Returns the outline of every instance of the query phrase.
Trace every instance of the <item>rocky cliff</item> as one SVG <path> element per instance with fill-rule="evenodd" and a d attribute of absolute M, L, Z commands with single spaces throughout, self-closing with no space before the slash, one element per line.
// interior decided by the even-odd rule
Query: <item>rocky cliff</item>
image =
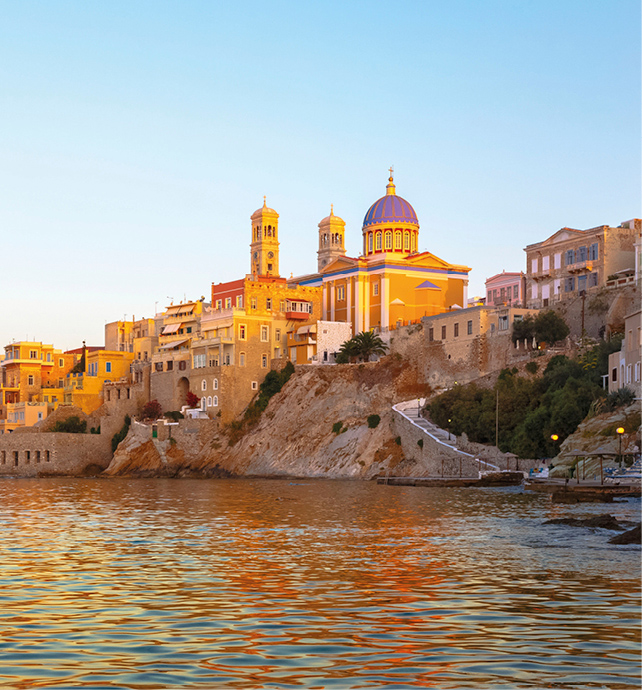
<path fill-rule="evenodd" d="M 598 456 L 591 457 L 590 454 L 603 454 L 602 467 L 617 466 L 616 457 L 620 451 L 624 454 L 639 452 L 640 442 L 640 406 L 637 402 L 628 407 L 589 417 L 580 424 L 575 432 L 565 439 L 560 448 L 560 452 L 553 462 L 554 467 L 551 472 L 551 476 L 564 477 L 568 476 L 570 468 L 575 467 L 579 462 L 580 472 L 587 477 L 597 475 L 600 470 L 600 460 Z M 620 440 L 615 430 L 621 426 L 625 431 Z"/>
<path fill-rule="evenodd" d="M 173 439 L 151 439 L 148 427 L 134 424 L 126 440 L 120 445 L 108 470 L 107 475 L 166 476 L 295 476 L 341 478 L 370 478 L 398 465 L 403 459 L 401 448 L 396 442 L 392 426 L 392 405 L 402 399 L 417 395 L 416 372 L 405 360 L 390 356 L 378 363 L 327 367 L 315 366 L 299 367 L 279 394 L 273 397 L 257 425 L 245 431 L 239 440 L 233 443 L 228 430 L 220 427 L 216 421 L 186 421 L 172 432 Z M 375 427 L 375 419 L 368 420 L 374 414 L 380 418 Z"/>

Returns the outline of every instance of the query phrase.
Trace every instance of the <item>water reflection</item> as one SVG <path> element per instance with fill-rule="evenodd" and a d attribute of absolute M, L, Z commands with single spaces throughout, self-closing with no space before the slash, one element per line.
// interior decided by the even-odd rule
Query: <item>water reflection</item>
<path fill-rule="evenodd" d="M 276 687 L 336 688 L 385 687 L 638 687 L 639 672 L 639 548 L 606 545 L 607 532 L 540 524 L 551 516 L 605 512 L 602 506 L 552 506 L 547 496 L 526 495 L 514 490 L 442 490 L 379 486 L 353 482 L 110 480 L 52 479 L 0 481 L 1 590 L 0 683 L 19 688 L 52 687 L 139 688 L 231 686 L 237 688 Z M 620 519 L 638 519 L 639 500 L 607 508 Z"/>

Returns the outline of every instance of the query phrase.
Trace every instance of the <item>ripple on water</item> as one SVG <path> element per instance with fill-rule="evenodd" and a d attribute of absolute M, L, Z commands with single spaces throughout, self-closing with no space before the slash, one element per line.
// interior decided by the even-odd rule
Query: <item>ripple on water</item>
<path fill-rule="evenodd" d="M 239 688 L 493 687 L 639 687 L 639 546 L 622 549 L 606 543 L 611 532 L 542 524 L 546 519 L 567 515 L 586 517 L 604 511 L 602 506 L 552 506 L 548 497 L 524 494 L 515 490 L 439 490 L 381 486 L 354 482 L 102 480 L 0 480 L 0 537 L 5 548 L 0 566 L 0 685 L 22 687 L 152 688 L 229 686 Z M 628 501 L 609 510 L 619 519 L 639 520 L 640 501 Z"/>

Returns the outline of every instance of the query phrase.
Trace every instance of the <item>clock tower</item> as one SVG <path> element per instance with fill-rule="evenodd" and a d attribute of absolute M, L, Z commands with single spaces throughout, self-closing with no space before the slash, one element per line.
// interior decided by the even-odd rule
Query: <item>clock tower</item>
<path fill-rule="evenodd" d="M 267 208 L 265 196 L 263 207 L 254 212 L 251 217 L 252 229 L 251 256 L 251 275 L 279 277 L 278 213 L 273 209 Z"/>

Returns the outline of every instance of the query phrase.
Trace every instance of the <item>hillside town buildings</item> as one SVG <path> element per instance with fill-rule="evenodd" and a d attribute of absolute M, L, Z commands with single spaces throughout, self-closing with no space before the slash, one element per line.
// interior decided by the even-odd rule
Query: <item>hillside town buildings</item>
<path fill-rule="evenodd" d="M 199 414 L 227 423 L 239 417 L 257 395 L 266 374 L 290 361 L 297 364 L 332 364 L 342 343 L 361 331 L 374 330 L 389 339 L 400 326 L 423 323 L 428 356 L 443 362 L 444 378 L 433 383 L 444 386 L 467 366 L 471 377 L 484 374 L 503 362 L 511 348 L 510 331 L 515 321 L 561 301 L 604 288 L 640 284 L 642 220 L 634 219 L 615 227 L 603 225 L 587 230 L 564 229 L 526 247 L 526 271 L 503 271 L 485 280 L 485 295 L 469 302 L 467 293 L 470 268 L 419 250 L 419 221 L 412 205 L 397 194 L 391 170 L 385 194 L 367 209 L 361 228 L 361 250 L 358 256 L 348 256 L 345 247 L 346 223 L 331 210 L 318 224 L 317 272 L 289 279 L 281 277 L 279 214 L 265 203 L 250 216 L 250 272 L 234 281 L 212 283 L 207 298 L 172 302 L 151 318 L 116 320 L 105 325 L 105 345 L 61 352 L 50 345 L 28 341 L 8 344 L 0 368 L 0 432 L 10 432 L 42 421 L 61 405 L 74 406 L 91 415 L 105 405 L 110 409 L 137 409 L 150 400 L 158 400 L 165 412 L 184 409 L 190 391 L 199 399 Z M 623 348 L 610 362 L 609 389 L 639 383 L 640 311 L 627 316 Z"/>
<path fill-rule="evenodd" d="M 606 286 L 608 281 L 630 274 L 631 280 L 622 282 L 634 282 L 636 259 L 635 244 L 639 239 L 642 228 L 642 219 L 632 219 L 614 227 L 603 225 L 586 230 L 580 230 L 564 227 L 543 241 L 529 245 L 525 248 L 527 263 L 526 286 L 526 305 L 530 308 L 546 308 L 557 302 L 575 297 Z"/>

